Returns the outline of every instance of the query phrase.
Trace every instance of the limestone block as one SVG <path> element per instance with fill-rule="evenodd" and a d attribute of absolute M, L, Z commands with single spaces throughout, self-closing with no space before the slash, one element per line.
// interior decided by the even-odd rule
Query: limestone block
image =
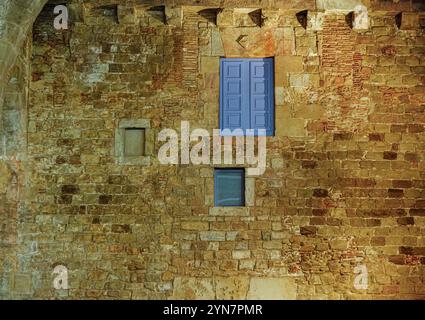
<path fill-rule="evenodd" d="M 238 231 L 229 231 L 231 232 L 226 232 L 226 240 L 229 241 L 235 241 L 239 233 Z"/>
<path fill-rule="evenodd" d="M 294 278 L 287 277 L 283 278 L 251 278 L 249 292 L 248 290 L 247 299 L 250 300 L 295 300 L 297 296 L 297 289 Z"/>
<path fill-rule="evenodd" d="M 214 289 L 213 280 L 214 279 L 181 277 L 177 277 L 174 281 L 174 290 L 173 294 L 172 299 L 179 300 L 211 300 L 215 299 L 215 294 Z"/>
<path fill-rule="evenodd" d="M 278 50 L 274 48 L 281 40 L 282 42 L 284 36 L 283 31 L 278 28 L 257 28 L 248 27 L 244 28 L 222 28 L 221 35 L 224 50 L 226 57 L 267 57 L 274 56 Z M 280 50 L 283 54 L 284 49 L 283 46 Z"/>
<path fill-rule="evenodd" d="M 208 222 L 192 221 L 188 221 L 186 222 L 182 222 L 182 229 L 185 230 L 207 230 L 209 229 L 209 225 Z"/>
<path fill-rule="evenodd" d="M 294 77 L 290 76 L 290 81 L 293 80 L 295 81 L 293 87 L 298 88 L 296 87 L 301 88 L 304 86 L 306 86 L 310 88 L 318 88 L 320 85 L 320 77 L 319 73 L 307 73 L 305 74 L 294 74 Z M 297 81 L 300 81 L 300 86 L 298 86 Z"/>
<path fill-rule="evenodd" d="M 302 73 L 304 74 L 291 74 L 290 77 L 290 85 L 291 87 L 300 88 L 305 88 L 309 86 L 309 76 L 310 75 Z"/>
<path fill-rule="evenodd" d="M 284 168 L 284 160 L 279 158 L 274 158 L 276 159 L 272 159 L 272 168 L 280 169 Z"/>
<path fill-rule="evenodd" d="M 362 5 L 362 1 L 358 0 L 316 0 L 317 10 L 338 10 L 345 11 L 350 12 L 348 11 L 353 11 L 356 6 L 358 5 Z"/>
<path fill-rule="evenodd" d="M 299 56 L 276 56 L 275 59 L 275 73 L 279 73 L 282 72 L 286 73 L 290 72 L 295 73 L 299 73 L 303 72 L 303 57 Z"/>
<path fill-rule="evenodd" d="M 231 9 L 223 9 L 217 16 L 217 26 L 220 27 L 226 27 L 233 26 L 233 10 Z"/>
<path fill-rule="evenodd" d="M 245 299 L 248 291 L 249 285 L 249 277 L 237 276 L 239 277 L 216 277 L 215 280 L 216 295 L 216 299 L 221 300 L 241 300 Z"/>
<path fill-rule="evenodd" d="M 219 30 L 215 29 L 214 28 L 211 32 L 211 55 L 214 56 L 222 56 L 224 55 L 224 51 L 223 44 Z"/>
<path fill-rule="evenodd" d="M 277 56 L 290 55 L 295 55 L 296 51 L 295 44 L 295 37 L 294 28 L 292 27 L 284 27 L 282 28 L 275 28 L 273 32 L 274 33 L 275 45 L 275 54 L 273 54 Z"/>
<path fill-rule="evenodd" d="M 219 73 L 220 59 L 218 56 L 214 57 L 203 56 L 202 58 L 201 56 L 201 73 Z"/>
<path fill-rule="evenodd" d="M 304 119 L 294 118 L 284 118 L 277 121 L 277 128 L 276 132 L 278 136 L 297 137 L 304 137 L 308 134 L 307 133 L 305 126 L 306 126 L 306 122 Z"/>
<path fill-rule="evenodd" d="M 247 259 L 251 258 L 251 252 L 248 250 L 236 250 L 232 252 L 232 258 L 238 260 Z"/>
<path fill-rule="evenodd" d="M 204 232 L 200 232 L 200 239 L 203 241 L 224 241 L 226 240 L 226 236 L 225 232 L 215 231 L 202 231 Z"/>

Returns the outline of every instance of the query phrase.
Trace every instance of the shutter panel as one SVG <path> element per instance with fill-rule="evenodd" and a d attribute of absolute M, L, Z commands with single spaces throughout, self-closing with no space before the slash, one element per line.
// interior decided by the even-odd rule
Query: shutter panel
<path fill-rule="evenodd" d="M 249 75 L 247 72 L 247 67 L 245 59 L 222 59 L 221 64 L 221 81 L 220 97 L 221 101 L 220 106 L 220 128 L 233 130 L 238 129 L 245 129 L 245 128 L 249 122 L 249 97 Z"/>
<path fill-rule="evenodd" d="M 267 136 L 274 136 L 274 69 L 273 58 L 261 59 L 243 59 L 227 58 L 221 60 L 220 83 L 220 129 L 228 129 L 232 131 L 238 129 L 246 130 L 251 129 L 265 129 Z M 258 134 L 257 130 L 254 134 Z"/>
<path fill-rule="evenodd" d="M 250 63 L 250 100 L 250 127 L 255 130 L 262 129 L 266 129 L 266 135 L 270 136 L 274 135 L 274 84 L 273 59 L 253 59 Z"/>

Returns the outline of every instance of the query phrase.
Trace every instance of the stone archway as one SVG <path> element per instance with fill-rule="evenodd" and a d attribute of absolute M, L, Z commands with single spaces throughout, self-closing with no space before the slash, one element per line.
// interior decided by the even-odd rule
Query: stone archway
<path fill-rule="evenodd" d="M 9 0 L 4 0 L 0 5 L 0 89 L 3 88 L 8 79 L 8 75 L 18 56 L 21 48 L 30 28 L 43 7 L 48 0 L 21 0 L 17 1 Z M 0 102 L 2 96 L 0 94 Z"/>
<path fill-rule="evenodd" d="M 19 208 L 20 185 L 22 185 L 22 164 L 15 151 L 9 152 L 5 141 L 7 127 L 4 129 L 4 120 L 9 117 L 4 115 L 4 106 L 7 100 L 14 105 L 22 104 L 22 101 L 14 99 L 6 99 L 8 91 L 20 92 L 23 88 L 18 85 L 9 83 L 13 69 L 22 53 L 25 41 L 34 22 L 47 0 L 5 0 L 0 3 L 0 136 L 1 140 L 0 155 L 0 254 L 0 298 L 11 298 L 15 289 L 25 283 L 25 275 L 17 273 L 17 264 L 16 248 L 18 244 L 17 237 L 17 219 Z M 26 70 L 18 66 L 18 73 L 21 77 Z M 15 96 L 21 97 L 25 94 Z"/>

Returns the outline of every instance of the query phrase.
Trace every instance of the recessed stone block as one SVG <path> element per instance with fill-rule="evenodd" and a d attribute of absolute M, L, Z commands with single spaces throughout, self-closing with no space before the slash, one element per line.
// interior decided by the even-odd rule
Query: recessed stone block
<path fill-rule="evenodd" d="M 118 163 L 125 165 L 142 165 L 146 166 L 151 164 L 150 155 L 152 154 L 154 145 L 154 138 L 152 130 L 150 130 L 150 121 L 146 119 L 126 119 L 120 121 L 118 127 L 115 131 L 115 153 Z"/>

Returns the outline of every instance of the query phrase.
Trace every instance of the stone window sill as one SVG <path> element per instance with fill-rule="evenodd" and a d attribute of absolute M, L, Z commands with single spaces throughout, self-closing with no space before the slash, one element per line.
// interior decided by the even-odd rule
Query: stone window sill
<path fill-rule="evenodd" d="M 214 216 L 249 216 L 249 208 L 247 207 L 214 207 L 209 209 L 209 215 Z"/>

